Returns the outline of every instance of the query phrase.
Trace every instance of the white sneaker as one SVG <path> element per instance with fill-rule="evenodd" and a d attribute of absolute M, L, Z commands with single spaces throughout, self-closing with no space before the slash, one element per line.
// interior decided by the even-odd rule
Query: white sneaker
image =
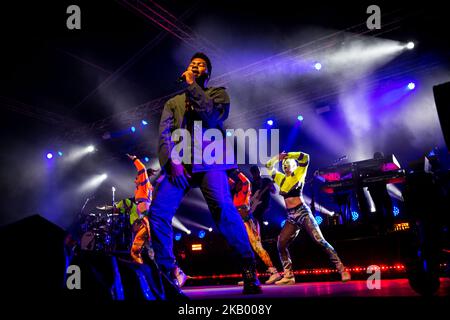
<path fill-rule="evenodd" d="M 275 282 L 276 285 L 291 285 L 295 284 L 295 277 L 284 277 L 280 280 Z"/>
<path fill-rule="evenodd" d="M 273 273 L 272 273 L 268 280 L 264 283 L 267 284 L 272 284 L 282 279 L 282 276 L 277 272 Z"/>

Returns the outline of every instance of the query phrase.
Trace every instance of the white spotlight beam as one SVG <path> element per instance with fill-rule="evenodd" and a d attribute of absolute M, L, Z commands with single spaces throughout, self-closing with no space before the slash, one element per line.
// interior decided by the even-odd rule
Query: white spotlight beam
<path fill-rule="evenodd" d="M 191 233 L 189 229 L 188 229 L 182 224 L 180 220 L 179 220 L 175 217 L 173 217 L 172 222 L 172 226 L 188 234 L 190 234 Z"/>
<path fill-rule="evenodd" d="M 356 40 L 352 41 L 347 45 L 341 49 L 335 52 L 330 52 L 322 57 L 321 56 L 321 61 L 327 65 L 327 69 L 356 69 L 354 68 L 365 70 L 375 64 L 382 62 L 386 63 L 396 55 L 400 54 L 404 50 L 405 46 L 396 41 L 381 39 L 374 39 L 370 44 L 366 40 Z"/>
<path fill-rule="evenodd" d="M 319 204 L 320 203 L 315 202 L 314 205 L 316 210 L 320 212 L 321 213 L 325 214 L 329 216 L 334 216 L 335 212 L 331 211 Z M 305 195 L 303 195 L 304 198 L 307 203 L 311 203 L 311 198 Z"/>
<path fill-rule="evenodd" d="M 179 221 L 183 221 L 185 224 L 190 225 L 196 227 L 200 229 L 203 229 L 209 231 L 209 228 L 211 227 L 205 226 L 199 223 L 183 217 L 179 217 Z"/>
<path fill-rule="evenodd" d="M 405 46 L 405 48 L 410 50 L 414 48 L 415 46 L 414 42 L 408 42 Z"/>
<path fill-rule="evenodd" d="M 78 188 L 78 192 L 81 193 L 91 190 L 92 190 L 98 187 L 102 184 L 102 182 L 106 180 L 108 176 L 106 175 L 108 174 L 102 174 L 100 175 L 96 175 L 84 183 Z"/>
<path fill-rule="evenodd" d="M 387 184 L 387 188 L 389 195 L 393 197 L 398 200 L 403 201 L 404 201 L 404 199 L 402 195 L 402 192 L 393 184 Z"/>
<path fill-rule="evenodd" d="M 78 147 L 71 150 L 70 151 L 68 155 L 64 159 L 65 162 L 74 162 L 78 161 L 83 157 L 92 152 L 95 151 L 95 147 L 91 145 L 87 147 Z"/>
<path fill-rule="evenodd" d="M 363 188 L 365 196 L 369 205 L 370 211 L 372 213 L 376 212 L 376 207 L 374 202 L 369 191 L 368 192 L 368 187 L 365 187 Z"/>

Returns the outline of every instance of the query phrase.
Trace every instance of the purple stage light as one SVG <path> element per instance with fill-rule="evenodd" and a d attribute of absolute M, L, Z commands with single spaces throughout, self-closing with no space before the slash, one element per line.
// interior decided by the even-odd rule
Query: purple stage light
<path fill-rule="evenodd" d="M 53 157 L 53 155 L 50 151 L 48 154 L 47 152 L 46 158 L 48 159 L 52 159 Z"/>
<path fill-rule="evenodd" d="M 322 66 L 321 63 L 317 62 L 316 64 L 315 62 L 314 68 L 317 70 L 321 70 Z"/>
<path fill-rule="evenodd" d="M 267 120 L 267 124 L 270 126 L 272 126 L 274 122 L 272 121 L 274 120 L 269 119 L 271 120 Z"/>
<path fill-rule="evenodd" d="M 407 87 L 408 87 L 409 90 L 414 90 L 415 88 L 415 83 L 414 82 L 410 82 Z"/>

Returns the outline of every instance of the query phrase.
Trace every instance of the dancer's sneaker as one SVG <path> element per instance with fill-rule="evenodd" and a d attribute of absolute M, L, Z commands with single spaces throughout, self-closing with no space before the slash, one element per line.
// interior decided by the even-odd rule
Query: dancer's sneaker
<path fill-rule="evenodd" d="M 274 267 L 270 267 L 268 270 L 269 273 L 271 274 L 269 278 L 265 283 L 266 284 L 272 284 L 282 279 L 282 277 Z"/>
<path fill-rule="evenodd" d="M 295 277 L 294 273 L 290 270 L 288 270 L 284 272 L 284 274 L 283 278 L 278 281 L 275 282 L 276 285 L 291 285 L 295 284 Z"/>

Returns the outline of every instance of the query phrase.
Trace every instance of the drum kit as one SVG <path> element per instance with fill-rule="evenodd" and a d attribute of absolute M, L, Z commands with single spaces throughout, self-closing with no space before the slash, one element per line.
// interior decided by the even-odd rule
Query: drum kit
<path fill-rule="evenodd" d="M 107 205 L 97 206 L 94 210 L 87 214 L 82 214 L 80 223 L 82 236 L 81 237 L 80 245 L 82 250 L 105 252 L 129 251 L 131 247 L 131 230 L 129 222 L 129 218 L 126 214 L 120 213 L 118 209 L 115 206 Z"/>

